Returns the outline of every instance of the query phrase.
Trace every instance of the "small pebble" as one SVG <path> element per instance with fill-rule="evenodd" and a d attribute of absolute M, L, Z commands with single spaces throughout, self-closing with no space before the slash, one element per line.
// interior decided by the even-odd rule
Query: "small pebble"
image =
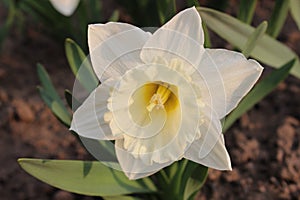
<path fill-rule="evenodd" d="M 34 113 L 33 112 L 29 105 L 25 102 L 21 100 L 14 100 L 13 103 L 15 110 L 15 111 L 17 115 L 20 119 L 22 121 L 27 122 L 29 123 L 34 121 L 35 119 Z"/>
<path fill-rule="evenodd" d="M 75 199 L 73 194 L 69 193 L 70 192 L 63 191 L 59 190 L 61 191 L 57 191 L 54 195 L 53 200 L 71 200 Z"/>

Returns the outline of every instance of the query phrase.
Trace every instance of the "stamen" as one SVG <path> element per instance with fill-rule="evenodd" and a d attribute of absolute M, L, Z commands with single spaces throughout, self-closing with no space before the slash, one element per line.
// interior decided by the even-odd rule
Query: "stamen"
<path fill-rule="evenodd" d="M 159 109 L 163 109 L 164 107 L 164 105 L 168 99 L 171 93 L 171 91 L 169 88 L 168 90 L 169 86 L 168 84 L 166 88 L 164 85 L 159 85 L 159 86 L 156 92 L 151 98 L 148 107 L 147 105 L 147 109 L 150 113 L 153 109 L 154 108 Z"/>

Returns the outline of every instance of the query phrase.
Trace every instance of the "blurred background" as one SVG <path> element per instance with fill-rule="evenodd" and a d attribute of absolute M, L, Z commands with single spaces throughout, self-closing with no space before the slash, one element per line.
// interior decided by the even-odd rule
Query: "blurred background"
<path fill-rule="evenodd" d="M 87 200 L 100 198 L 83 196 L 59 190 L 41 182 L 24 172 L 17 163 L 17 158 L 26 157 L 60 159 L 93 159 L 61 123 L 54 116 L 42 100 L 37 89 L 39 82 L 35 64 L 40 63 L 44 65 L 60 95 L 64 97 L 64 89 L 72 90 L 74 79 L 66 59 L 64 46 L 65 38 L 69 37 L 78 43 L 87 54 L 86 33 L 88 23 L 104 23 L 108 21 L 118 21 L 131 23 L 141 27 L 154 27 L 159 26 L 175 15 L 173 1 L 136 0 L 128 1 L 116 0 L 112 1 L 106 0 L 93 1 L 89 0 L 82 0 L 71 17 L 64 16 L 55 10 L 48 1 L 16 0 L 1 0 L 0 5 L 0 150 L 0 199 L 26 199 L 65 200 L 82 199 Z M 274 91 L 260 102 L 250 111 L 243 115 L 225 134 L 225 140 L 233 163 L 233 172 L 223 172 L 210 170 L 208 180 L 196 198 L 201 199 L 299 199 L 300 193 L 300 80 L 290 75 L 286 80 L 281 83 Z M 208 0 L 192 1 L 176 0 L 176 12 L 193 5 L 217 9 L 242 20 L 240 13 L 240 0 Z M 278 33 L 273 36 L 293 50 L 299 57 L 300 53 L 300 31 L 289 12 Z M 264 0 L 257 0 L 252 20 L 247 22 L 256 27 L 264 20 L 270 21 L 280 1 Z M 236 49 L 213 32 L 209 31 L 211 48 L 219 48 Z M 265 65 L 264 76 L 272 70 Z"/>

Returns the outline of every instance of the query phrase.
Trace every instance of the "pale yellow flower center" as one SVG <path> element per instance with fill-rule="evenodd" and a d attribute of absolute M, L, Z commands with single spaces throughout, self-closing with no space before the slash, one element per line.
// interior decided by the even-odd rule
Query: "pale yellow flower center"
<path fill-rule="evenodd" d="M 150 117 L 150 113 L 154 111 L 161 110 L 161 109 L 165 110 L 167 115 L 172 114 L 173 110 L 177 109 L 179 105 L 179 100 L 177 96 L 178 94 L 177 87 L 173 85 L 163 82 L 151 82 L 153 83 L 148 83 L 137 89 L 132 96 L 132 102 L 129 109 L 131 115 L 131 119 L 137 124 L 141 126 L 146 126 L 152 121 Z"/>
<path fill-rule="evenodd" d="M 150 113 L 151 112 L 153 108 L 160 109 L 164 109 L 164 104 L 166 103 L 170 96 L 172 92 L 169 88 L 170 86 L 167 84 L 160 84 L 156 92 L 151 98 L 148 107 L 147 105 L 147 109 Z"/>

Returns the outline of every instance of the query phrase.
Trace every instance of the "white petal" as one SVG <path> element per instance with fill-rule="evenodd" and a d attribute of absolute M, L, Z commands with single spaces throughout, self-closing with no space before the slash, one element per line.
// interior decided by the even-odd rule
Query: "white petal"
<path fill-rule="evenodd" d="M 207 156 L 212 150 L 218 141 L 219 139 L 222 134 L 222 127 L 217 115 L 212 109 L 207 106 L 203 107 L 202 108 L 202 115 L 201 122 L 198 128 L 201 135 L 199 139 L 200 143 L 199 142 L 200 148 L 198 149 L 199 155 L 201 159 Z"/>
<path fill-rule="evenodd" d="M 193 86 L 186 78 L 186 77 L 170 67 L 152 64 L 135 68 L 127 72 L 122 78 L 118 89 L 113 91 L 111 99 L 112 103 L 111 110 L 117 125 L 124 133 L 124 148 L 131 152 L 135 157 L 139 157 L 145 164 L 162 163 L 168 162 L 168 161 L 181 159 L 187 146 L 196 138 L 198 125 L 201 116 L 198 106 L 198 96 Z M 135 90 L 148 83 L 159 81 L 178 87 L 178 91 L 173 93 L 176 94 L 180 104 L 172 112 L 166 108 L 168 112 L 167 119 L 162 129 L 158 132 L 153 132 L 153 129 L 149 130 L 147 126 L 139 127 L 140 131 L 129 132 L 130 128 L 136 126 L 130 115 L 130 99 Z M 158 122 L 164 123 L 164 118 L 155 115 L 154 117 L 157 117 Z M 157 126 L 160 130 L 160 126 Z"/>
<path fill-rule="evenodd" d="M 198 67 L 198 72 L 195 72 L 192 77 L 194 81 L 198 84 L 202 91 L 202 100 L 213 108 L 215 112 L 217 112 L 220 119 L 222 118 L 234 109 L 242 98 L 244 96 L 248 93 L 260 76 L 263 69 L 259 63 L 253 60 L 247 60 L 241 53 L 220 49 L 206 49 L 199 66 Z"/>
<path fill-rule="evenodd" d="M 201 140 L 197 140 L 193 142 L 189 149 L 185 152 L 185 156 L 184 157 L 188 159 L 208 167 L 220 170 L 232 170 L 230 158 L 228 153 L 223 142 L 224 142 L 223 135 L 220 135 L 220 137 L 218 141 L 214 146 L 212 150 L 210 151 L 208 155 L 203 158 L 200 158 L 199 153 L 199 149 L 201 148 L 202 142 Z"/>
<path fill-rule="evenodd" d="M 123 171 L 126 175 L 128 178 L 132 180 L 142 178 L 151 175 L 155 173 L 161 169 L 171 164 L 172 164 L 173 161 L 157 164 L 159 163 L 154 163 L 151 165 L 147 165 L 140 159 L 139 158 L 135 158 L 132 154 L 128 153 L 124 148 L 124 140 L 122 139 L 118 139 L 120 140 L 116 140 L 115 144 L 116 154 L 119 162 Z"/>
<path fill-rule="evenodd" d="M 137 63 L 141 62 L 139 55 L 142 47 L 151 34 L 147 33 L 140 29 L 136 27 L 129 24 L 124 23 L 120 23 L 110 22 L 111 23 L 89 25 L 88 30 L 88 38 L 89 50 L 93 67 L 95 72 L 101 82 L 110 77 L 122 76 L 128 69 L 135 67 Z"/>
<path fill-rule="evenodd" d="M 80 1 L 81 0 L 50 0 L 51 3 L 56 10 L 62 14 L 66 16 L 69 16 L 73 14 L 73 13 L 76 9 Z"/>
<path fill-rule="evenodd" d="M 174 17 L 167 23 L 156 31 L 149 39 L 144 46 L 141 55 L 142 60 L 147 63 L 150 63 L 158 57 L 162 57 L 169 61 L 173 58 L 180 58 L 186 62 L 186 67 L 188 71 L 193 71 L 198 65 L 201 59 L 201 56 L 204 50 L 203 46 L 204 40 L 204 36 L 200 16 L 194 6 L 181 12 Z"/>
<path fill-rule="evenodd" d="M 105 140 L 109 140 L 116 139 L 116 137 L 112 135 L 108 124 L 104 121 L 105 114 L 109 112 L 107 108 L 107 99 L 109 98 L 111 89 L 114 85 L 115 81 L 110 80 L 103 83 L 94 90 L 83 103 L 74 113 L 70 129 L 78 133 L 80 136 L 95 139 Z"/>

